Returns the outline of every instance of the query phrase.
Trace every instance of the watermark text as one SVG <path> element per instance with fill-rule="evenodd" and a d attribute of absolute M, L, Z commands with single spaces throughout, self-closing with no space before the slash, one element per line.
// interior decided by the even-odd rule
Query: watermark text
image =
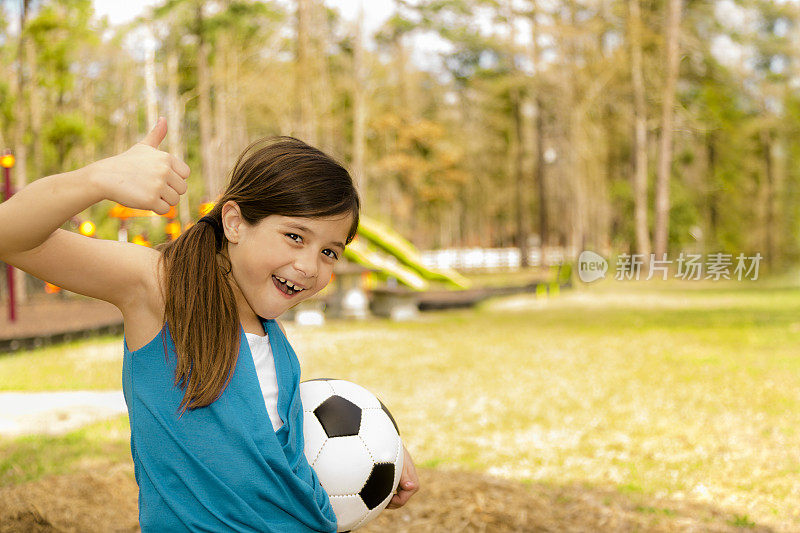
<path fill-rule="evenodd" d="M 630 254 L 624 253 L 617 256 L 614 268 L 614 279 L 619 281 L 644 279 L 649 281 L 653 278 L 667 280 L 671 275 L 674 279 L 689 280 L 758 280 L 759 267 L 764 257 L 758 252 L 753 255 L 721 253 L 712 253 L 704 255 L 681 252 L 677 258 L 669 259 L 665 253 L 658 257 L 654 254 Z M 579 279 L 587 283 L 604 278 L 609 268 L 608 262 L 601 256 L 591 251 L 584 251 L 579 255 L 578 266 Z"/>

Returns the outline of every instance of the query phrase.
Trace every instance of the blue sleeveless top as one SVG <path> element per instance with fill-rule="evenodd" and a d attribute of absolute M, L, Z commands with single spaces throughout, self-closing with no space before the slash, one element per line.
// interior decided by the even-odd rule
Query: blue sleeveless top
<path fill-rule="evenodd" d="M 131 426 L 131 449 L 136 480 L 139 487 L 139 519 L 142 532 L 187 531 L 336 532 L 337 524 L 328 496 L 304 456 L 302 407 L 299 391 L 300 367 L 295 353 L 275 320 L 262 320 L 272 349 L 278 383 L 278 409 L 283 425 L 275 432 L 267 413 L 247 339 L 241 326 L 239 356 L 230 382 L 220 397 L 209 406 L 185 411 L 179 419 L 177 412 L 184 392 L 174 384 L 176 361 L 175 346 L 166 322 L 159 334 L 142 348 L 131 353 L 124 338 L 123 389 Z"/>

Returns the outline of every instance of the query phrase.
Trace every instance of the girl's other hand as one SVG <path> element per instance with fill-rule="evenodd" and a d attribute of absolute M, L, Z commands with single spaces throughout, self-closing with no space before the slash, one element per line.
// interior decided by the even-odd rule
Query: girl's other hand
<path fill-rule="evenodd" d="M 89 175 L 94 184 L 103 192 L 104 198 L 114 201 L 131 208 L 150 210 L 160 215 L 166 214 L 174 206 L 178 204 L 180 195 L 185 193 L 188 187 L 186 181 L 190 174 L 190 168 L 182 161 L 166 152 L 159 151 L 158 147 L 165 137 L 167 132 L 166 120 L 161 116 L 156 124 L 143 140 L 121 154 L 89 164 Z"/>
<path fill-rule="evenodd" d="M 408 451 L 404 445 L 404 456 L 403 471 L 401 475 L 398 491 L 394 496 L 387 507 L 389 509 L 398 509 L 407 503 L 411 496 L 419 490 L 419 481 L 414 464 Z"/>

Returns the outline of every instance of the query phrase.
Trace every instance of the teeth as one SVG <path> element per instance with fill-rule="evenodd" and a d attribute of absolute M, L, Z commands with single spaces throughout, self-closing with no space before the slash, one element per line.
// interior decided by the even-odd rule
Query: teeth
<path fill-rule="evenodd" d="M 304 289 L 285 279 L 277 276 L 273 276 L 282 283 L 286 284 L 287 287 L 295 292 L 298 292 L 304 290 Z"/>

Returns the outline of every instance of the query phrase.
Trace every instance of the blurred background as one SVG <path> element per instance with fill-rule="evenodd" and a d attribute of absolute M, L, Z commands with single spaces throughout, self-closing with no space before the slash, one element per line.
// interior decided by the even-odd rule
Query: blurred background
<path fill-rule="evenodd" d="M 255 137 L 277 134 L 294 135 L 331 153 L 350 169 L 364 197 L 365 213 L 385 221 L 420 248 L 479 247 L 558 248 L 570 259 L 586 248 L 606 255 L 619 252 L 662 253 L 690 247 L 701 252 L 763 253 L 765 269 L 783 269 L 796 263 L 800 251 L 797 192 L 800 181 L 798 5 L 790 1 L 724 0 L 711 2 L 458 0 L 448 1 L 192 1 L 141 2 L 21 0 L 0 2 L 0 145 L 15 152 L 14 190 L 35 179 L 124 151 L 146 133 L 160 114 L 169 117 L 169 136 L 162 147 L 185 159 L 193 169 L 190 187 L 174 217 L 185 228 L 221 192 L 236 156 Z M 168 218 L 129 221 L 129 230 L 154 245 L 170 238 Z M 117 238 L 119 220 L 108 216 L 112 206 L 105 201 L 83 215 L 95 222 L 99 238 Z"/>
<path fill-rule="evenodd" d="M 285 324 L 303 365 L 304 378 L 339 377 L 367 386 L 391 408 L 420 473 L 424 491 L 400 511 L 384 513 L 367 531 L 796 531 L 800 529 L 800 433 L 800 288 L 797 269 L 800 247 L 800 2 L 788 0 L 304 0 L 288 1 L 180 0 L 125 2 L 106 0 L 0 0 L 0 147 L 15 156 L 6 173 L 10 189 L 125 151 L 165 115 L 170 133 L 161 148 L 183 158 L 192 169 L 188 192 L 168 215 L 158 216 L 103 201 L 63 226 L 86 235 L 154 246 L 177 237 L 207 211 L 224 188 L 236 157 L 249 142 L 265 135 L 293 135 L 330 153 L 350 170 L 362 195 L 364 222 L 325 299 Z M 0 530 L 137 530 L 136 487 L 131 466 L 128 421 L 120 390 L 122 320 L 115 307 L 71 294 L 17 270 L 13 282 L 21 319 L 0 321 L 0 359 Z M 683 254 L 731 259 L 726 276 L 679 278 L 677 259 Z M 606 281 L 579 282 L 577 257 L 588 249 L 609 261 Z M 641 253 L 643 278 L 650 263 L 668 258 L 668 280 L 633 278 L 631 255 Z M 738 256 L 760 257 L 758 272 L 737 280 L 734 270 Z M 101 338 L 77 340 L 90 326 Z M 2 302 L 9 303 L 9 283 L 2 283 Z"/>

